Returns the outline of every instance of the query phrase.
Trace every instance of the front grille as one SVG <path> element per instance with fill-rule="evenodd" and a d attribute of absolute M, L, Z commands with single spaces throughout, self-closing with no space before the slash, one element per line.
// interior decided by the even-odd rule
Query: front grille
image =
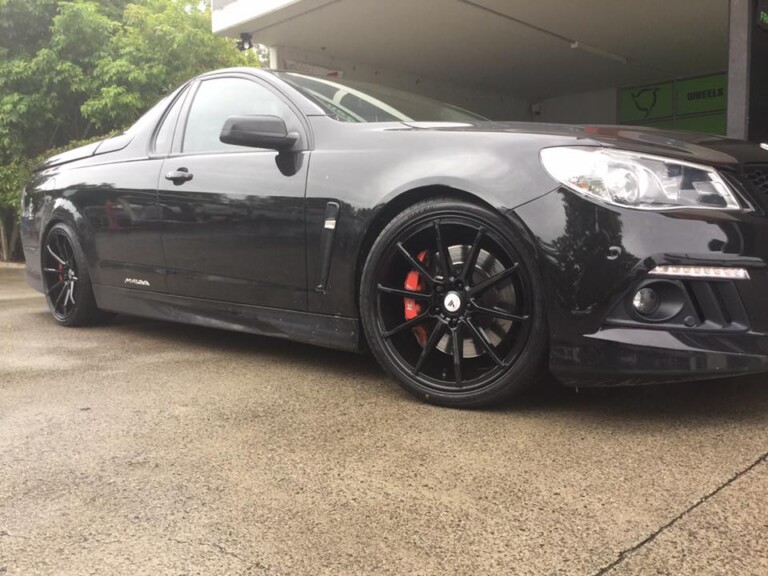
<path fill-rule="evenodd" d="M 744 169 L 744 177 L 750 182 L 754 188 L 767 195 L 768 195 L 768 165 L 747 165 Z"/>

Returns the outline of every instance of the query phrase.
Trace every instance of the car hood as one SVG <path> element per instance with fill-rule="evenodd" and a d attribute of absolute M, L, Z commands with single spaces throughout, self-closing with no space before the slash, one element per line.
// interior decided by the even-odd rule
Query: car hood
<path fill-rule="evenodd" d="M 645 127 L 608 125 L 577 125 L 519 122 L 436 123 L 406 122 L 407 126 L 420 130 L 533 134 L 574 139 L 574 145 L 598 145 L 670 157 L 725 168 L 738 169 L 747 164 L 759 163 L 768 165 L 768 149 L 755 144 L 714 135 L 691 132 L 671 131 Z"/>

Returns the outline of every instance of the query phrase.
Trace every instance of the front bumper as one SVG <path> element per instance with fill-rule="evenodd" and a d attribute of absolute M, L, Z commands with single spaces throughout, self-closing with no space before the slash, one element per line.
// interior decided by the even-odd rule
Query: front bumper
<path fill-rule="evenodd" d="M 550 370 L 561 381 L 570 386 L 626 385 L 712 378 L 768 371 L 768 218 L 760 211 L 744 213 L 699 210 L 659 212 L 632 210 L 596 204 L 562 188 L 518 208 L 508 215 L 529 230 L 540 264 L 550 336 Z M 674 280 L 687 303 L 676 317 L 660 322 L 650 322 L 628 313 L 634 293 L 653 278 L 648 272 L 660 265 L 685 265 L 747 268 L 750 280 Z"/>
<path fill-rule="evenodd" d="M 768 371 L 768 335 L 760 333 L 726 334 L 709 333 L 703 334 L 657 330 L 610 328 L 569 341 L 555 341 L 551 343 L 550 368 L 554 376 L 568 386 L 610 386 L 651 384 L 725 377 Z"/>

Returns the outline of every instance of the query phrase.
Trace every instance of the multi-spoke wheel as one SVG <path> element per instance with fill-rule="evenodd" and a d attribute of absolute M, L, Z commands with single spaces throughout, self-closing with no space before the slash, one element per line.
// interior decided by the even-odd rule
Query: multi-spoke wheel
<path fill-rule="evenodd" d="M 361 315 L 370 347 L 382 365 L 397 377 L 407 390 L 433 402 L 455 406 L 479 406 L 499 401 L 527 387 L 540 367 L 546 341 L 539 283 L 529 257 L 523 252 L 511 226 L 500 215 L 479 206 L 454 200 L 436 200 L 415 205 L 399 215 L 386 227 L 374 244 L 365 266 L 361 286 Z"/>
<path fill-rule="evenodd" d="M 77 326 L 91 323 L 99 318 L 99 312 L 96 306 L 83 253 L 71 228 L 62 222 L 52 226 L 45 238 L 42 248 L 41 262 L 45 293 L 49 308 L 55 320 L 60 324 L 67 326 Z"/>

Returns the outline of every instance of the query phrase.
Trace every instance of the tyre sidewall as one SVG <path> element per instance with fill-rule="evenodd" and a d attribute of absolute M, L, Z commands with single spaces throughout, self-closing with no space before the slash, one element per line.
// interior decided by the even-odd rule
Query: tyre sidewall
<path fill-rule="evenodd" d="M 55 321 L 59 324 L 65 326 L 80 326 L 92 323 L 96 318 L 99 311 L 96 307 L 86 259 L 76 234 L 71 226 L 63 222 L 59 222 L 50 227 L 45 237 L 44 246 L 46 246 L 51 235 L 60 232 L 66 235 L 72 247 L 78 276 L 77 287 L 74 298 L 75 304 L 73 312 L 66 318 L 58 318 L 54 311 L 52 299 L 46 294 L 46 300 L 49 309 Z M 41 267 L 44 266 L 43 257 L 41 253 Z M 47 281 L 43 286 L 47 291 Z"/>
<path fill-rule="evenodd" d="M 405 210 L 392 220 L 375 241 L 366 261 L 360 284 L 360 304 L 363 327 L 370 348 L 379 362 L 407 390 L 425 401 L 446 406 L 471 408 L 495 404 L 528 388 L 545 363 L 548 342 L 542 284 L 534 256 L 532 244 L 525 240 L 525 235 L 518 232 L 510 220 L 489 209 L 459 200 L 445 199 L 419 203 Z M 424 219 L 455 215 L 469 216 L 480 220 L 506 242 L 510 244 L 517 253 L 529 283 L 532 298 L 531 313 L 532 325 L 528 333 L 528 340 L 513 364 L 492 383 L 478 390 L 465 393 L 445 393 L 423 386 L 412 378 L 400 361 L 392 356 L 379 332 L 376 287 L 378 266 L 390 246 L 403 231 Z"/>

